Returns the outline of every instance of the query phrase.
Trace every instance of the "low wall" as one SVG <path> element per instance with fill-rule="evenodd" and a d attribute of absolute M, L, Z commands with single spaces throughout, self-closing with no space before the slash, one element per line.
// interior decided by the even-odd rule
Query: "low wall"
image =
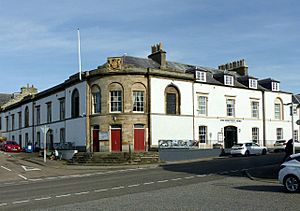
<path fill-rule="evenodd" d="M 162 161 L 175 161 L 192 160 L 204 158 L 213 157 L 217 157 L 221 155 L 222 150 L 220 149 L 159 149 L 159 154 L 161 162 Z"/>

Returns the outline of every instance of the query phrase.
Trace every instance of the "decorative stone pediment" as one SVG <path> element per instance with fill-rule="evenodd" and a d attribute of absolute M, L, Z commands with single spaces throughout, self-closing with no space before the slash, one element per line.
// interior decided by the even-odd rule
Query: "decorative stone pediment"
<path fill-rule="evenodd" d="M 122 68 L 123 62 L 121 57 L 109 57 L 107 60 L 107 68 L 111 70 L 121 70 Z"/>

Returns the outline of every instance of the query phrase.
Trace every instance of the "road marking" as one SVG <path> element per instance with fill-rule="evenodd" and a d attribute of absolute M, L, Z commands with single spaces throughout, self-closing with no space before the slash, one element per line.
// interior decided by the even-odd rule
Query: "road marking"
<path fill-rule="evenodd" d="M 94 190 L 94 192 L 104 192 L 109 190 L 107 189 L 97 189 L 99 190 Z"/>
<path fill-rule="evenodd" d="M 24 176 L 20 174 L 17 175 L 25 180 L 26 180 L 28 179 Z"/>
<path fill-rule="evenodd" d="M 82 192 L 74 193 L 74 195 L 80 195 L 89 194 L 91 192 L 88 191 L 84 191 L 86 192 Z"/>
<path fill-rule="evenodd" d="M 43 198 L 39 198 L 33 199 L 37 201 L 38 201 L 51 199 L 51 197 L 44 197 Z"/>
<path fill-rule="evenodd" d="M 153 183 L 155 182 L 149 182 L 145 183 L 142 184 L 146 185 L 155 184 Z"/>
<path fill-rule="evenodd" d="M 0 167 L 8 171 L 12 171 L 12 170 L 6 167 L 2 166 Z"/>
<path fill-rule="evenodd" d="M 8 204 L 6 203 L 1 203 L 0 206 L 6 206 Z"/>
<path fill-rule="evenodd" d="M 156 182 L 160 183 L 164 183 L 170 181 L 168 180 L 160 180 Z"/>
<path fill-rule="evenodd" d="M 57 179 L 59 177 L 48 177 L 44 179 L 50 180 Z"/>
<path fill-rule="evenodd" d="M 22 168 L 26 171 L 40 171 L 41 169 L 28 166 L 21 165 Z"/>
<path fill-rule="evenodd" d="M 238 170 L 232 170 L 229 172 L 234 173 L 240 171 Z"/>
<path fill-rule="evenodd" d="M 181 178 L 174 178 L 170 180 L 174 181 L 177 181 L 183 179 Z"/>
<path fill-rule="evenodd" d="M 126 188 L 123 186 L 118 186 L 120 187 L 114 187 L 110 189 L 115 190 Z"/>
<path fill-rule="evenodd" d="M 195 177 L 193 176 L 190 176 L 186 177 L 183 178 L 187 179 L 191 179 Z"/>
<path fill-rule="evenodd" d="M 204 174 L 200 174 L 202 175 L 196 175 L 196 176 L 201 178 L 202 177 L 206 177 L 208 175 Z"/>
<path fill-rule="evenodd" d="M 17 204 L 24 203 L 28 203 L 30 201 L 28 200 L 23 200 L 21 201 L 16 201 L 11 203 L 13 204 Z"/>
<path fill-rule="evenodd" d="M 129 188 L 136 187 L 140 186 L 140 184 L 136 184 L 127 186 Z"/>
<path fill-rule="evenodd" d="M 62 194 L 64 195 L 59 195 L 55 196 L 56 198 L 67 197 L 72 195 L 70 194 Z"/>
<path fill-rule="evenodd" d="M 36 178 L 38 179 L 27 179 L 30 181 L 42 181 L 44 179 L 40 178 Z"/>

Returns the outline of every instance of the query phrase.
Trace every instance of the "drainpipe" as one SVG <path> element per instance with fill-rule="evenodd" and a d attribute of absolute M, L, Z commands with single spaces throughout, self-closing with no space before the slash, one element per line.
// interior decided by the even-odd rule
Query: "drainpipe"
<path fill-rule="evenodd" d="M 265 115 L 265 93 L 266 92 L 262 91 L 262 108 L 263 124 L 263 145 L 266 146 L 266 124 L 265 120 L 266 122 Z"/>
<path fill-rule="evenodd" d="M 148 92 L 147 90 L 148 94 L 147 103 L 148 123 L 148 151 L 150 151 L 152 142 L 151 137 L 151 92 L 150 75 L 150 68 L 147 68 L 147 80 Z"/>
<path fill-rule="evenodd" d="M 193 80 L 192 89 L 192 99 L 193 97 L 192 102 L 193 106 L 192 104 L 193 114 L 192 112 L 193 116 L 193 120 L 192 118 L 193 126 L 193 143 L 195 140 L 195 114 L 194 109 L 195 111 L 194 107 L 195 109 L 195 101 L 194 96 L 195 98 L 194 89 L 195 82 Z"/>

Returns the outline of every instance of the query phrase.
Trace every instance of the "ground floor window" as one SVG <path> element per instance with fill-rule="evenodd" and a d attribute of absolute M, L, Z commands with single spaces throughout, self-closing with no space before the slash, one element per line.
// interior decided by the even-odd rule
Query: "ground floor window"
<path fill-rule="evenodd" d="M 297 140 L 298 142 L 298 130 L 294 130 L 294 140 Z"/>
<path fill-rule="evenodd" d="M 199 142 L 202 143 L 206 143 L 207 137 L 207 127 L 205 126 L 199 126 Z"/>
<path fill-rule="evenodd" d="M 256 143 L 258 143 L 259 137 L 259 128 L 255 127 L 253 128 L 252 129 L 252 141 Z"/>
<path fill-rule="evenodd" d="M 282 140 L 283 138 L 283 129 L 281 128 L 277 128 L 276 130 L 276 134 L 277 140 Z"/>

